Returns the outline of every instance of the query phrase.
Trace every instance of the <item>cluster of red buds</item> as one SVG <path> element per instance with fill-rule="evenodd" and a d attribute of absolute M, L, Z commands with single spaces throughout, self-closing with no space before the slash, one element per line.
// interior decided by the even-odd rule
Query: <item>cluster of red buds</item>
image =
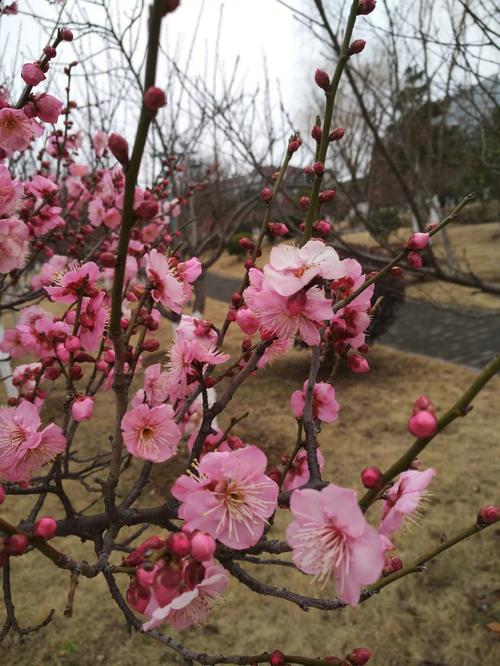
<path fill-rule="evenodd" d="M 215 540 L 209 535 L 201 532 L 183 532 L 170 533 L 169 537 L 151 536 L 123 560 L 123 567 L 133 567 L 135 571 L 127 592 L 127 599 L 132 608 L 143 613 L 153 595 L 161 607 L 165 606 L 184 591 L 191 590 L 204 579 L 205 573 L 204 563 L 213 557 L 216 546 Z"/>
<path fill-rule="evenodd" d="M 412 234 L 406 242 L 405 247 L 407 251 L 406 260 L 411 267 L 418 269 L 422 267 L 423 263 L 421 252 L 428 245 L 430 236 L 428 232 L 417 232 Z"/>

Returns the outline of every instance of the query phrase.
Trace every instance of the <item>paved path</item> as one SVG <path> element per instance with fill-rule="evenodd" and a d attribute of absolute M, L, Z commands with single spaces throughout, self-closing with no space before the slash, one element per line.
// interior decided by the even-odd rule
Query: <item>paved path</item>
<path fill-rule="evenodd" d="M 500 312 L 474 310 L 471 314 L 462 313 L 450 308 L 438 307 L 421 301 L 407 300 L 398 312 L 397 319 L 388 332 L 380 338 L 381 342 L 397 349 L 439 358 L 470 367 L 482 368 L 496 353 L 500 353 Z M 218 300 L 228 300 L 233 292 L 239 290 L 240 280 L 209 272 L 206 281 L 207 295 Z"/>

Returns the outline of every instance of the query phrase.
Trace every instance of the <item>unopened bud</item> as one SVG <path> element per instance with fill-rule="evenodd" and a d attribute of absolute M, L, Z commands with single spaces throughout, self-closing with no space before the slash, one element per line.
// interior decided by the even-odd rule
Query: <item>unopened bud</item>
<path fill-rule="evenodd" d="M 317 68 L 314 78 L 316 83 L 321 89 L 326 90 L 330 87 L 330 79 L 328 74 L 323 70 Z"/>
<path fill-rule="evenodd" d="M 362 39 L 357 39 L 359 40 L 354 40 L 349 47 L 347 53 L 350 56 L 362 52 L 365 47 L 366 43 L 366 41 Z"/>

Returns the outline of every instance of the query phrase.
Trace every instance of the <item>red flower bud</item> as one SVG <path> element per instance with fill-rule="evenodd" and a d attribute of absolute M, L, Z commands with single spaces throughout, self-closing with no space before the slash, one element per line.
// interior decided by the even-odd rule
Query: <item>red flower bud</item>
<path fill-rule="evenodd" d="M 491 524 L 495 522 L 500 519 L 500 506 L 491 505 L 487 505 L 482 507 L 478 514 L 477 519 L 477 524 Z"/>
<path fill-rule="evenodd" d="M 160 346 L 160 341 L 156 339 L 152 338 L 149 338 L 144 341 L 142 345 L 142 349 L 145 351 L 149 352 L 153 352 L 158 350 Z"/>
<path fill-rule="evenodd" d="M 158 213 L 159 209 L 159 205 L 157 201 L 153 198 L 149 198 L 142 201 L 139 205 L 136 210 L 138 217 L 144 220 L 150 220 L 155 217 Z"/>
<path fill-rule="evenodd" d="M 170 13 L 174 11 L 178 8 L 180 4 L 180 0 L 164 0 L 165 3 L 164 8 L 164 14 Z"/>
<path fill-rule="evenodd" d="M 316 162 L 315 162 L 313 166 L 313 170 L 317 175 L 322 176 L 324 173 L 324 165 L 322 162 L 318 161 Z"/>
<path fill-rule="evenodd" d="M 301 145 L 301 141 L 299 139 L 295 138 L 295 139 L 291 140 L 288 145 L 288 155 L 291 155 L 299 149 Z"/>
<path fill-rule="evenodd" d="M 372 656 L 372 653 L 368 649 L 364 648 L 357 648 L 347 655 L 347 660 L 354 666 L 362 666 L 368 662 Z"/>
<path fill-rule="evenodd" d="M 376 5 L 376 0 L 359 0 L 358 4 L 357 15 L 366 15 L 370 13 L 375 9 Z"/>
<path fill-rule="evenodd" d="M 21 555 L 25 553 L 29 546 L 29 541 L 27 536 L 23 534 L 15 534 L 9 537 L 7 545 L 6 550 L 8 554 L 13 556 L 17 556 Z"/>
<path fill-rule="evenodd" d="M 196 532 L 191 539 L 191 554 L 194 559 L 201 562 L 206 561 L 212 558 L 216 548 L 216 542 L 211 535 L 200 532 Z"/>
<path fill-rule="evenodd" d="M 281 651 L 277 650 L 275 650 L 270 654 L 269 659 L 269 663 L 273 666 L 284 666 L 286 662 L 285 661 L 285 656 Z"/>
<path fill-rule="evenodd" d="M 166 97 L 164 91 L 157 87 L 151 85 L 146 91 L 143 98 L 144 104 L 149 111 L 155 112 L 162 107 L 166 105 Z"/>
<path fill-rule="evenodd" d="M 320 192 L 319 197 L 319 201 L 322 203 L 327 203 L 331 201 L 336 195 L 336 191 L 332 189 L 328 190 L 326 190 L 322 192 Z"/>
<path fill-rule="evenodd" d="M 314 78 L 317 85 L 324 90 L 328 89 L 330 85 L 330 79 L 328 74 L 323 70 L 317 68 Z"/>
<path fill-rule="evenodd" d="M 271 201 L 273 196 L 273 193 L 270 187 L 264 187 L 261 192 L 261 196 L 260 194 L 262 200 L 267 203 Z"/>
<path fill-rule="evenodd" d="M 416 269 L 420 269 L 423 265 L 423 261 L 421 255 L 417 252 L 412 251 L 407 254 L 406 259 L 407 262 L 409 266 Z"/>
<path fill-rule="evenodd" d="M 341 140 L 344 136 L 345 132 L 344 128 L 338 127 L 339 128 L 334 128 L 329 135 L 329 140 L 330 142 L 337 141 Z"/>
<path fill-rule="evenodd" d="M 0 486 L 0 506 L 4 502 L 6 495 L 4 488 L 1 484 Z"/>
<path fill-rule="evenodd" d="M 369 366 L 368 362 L 362 355 L 358 354 L 351 354 L 346 358 L 348 367 L 352 372 L 360 374 L 365 373 L 369 371 Z"/>
<path fill-rule="evenodd" d="M 69 369 L 69 374 L 72 379 L 77 380 L 83 377 L 83 372 L 82 368 L 78 365 L 74 364 Z"/>
<path fill-rule="evenodd" d="M 408 422 L 408 431 L 414 436 L 418 438 L 428 438 L 435 434 L 437 430 L 437 418 L 430 412 L 422 410 L 417 412 L 411 416 Z"/>
<path fill-rule="evenodd" d="M 428 245 L 429 241 L 429 233 L 416 232 L 410 236 L 406 243 L 405 247 L 411 250 L 422 250 Z"/>
<path fill-rule="evenodd" d="M 310 200 L 308 196 L 301 196 L 298 202 L 300 207 L 305 210 L 309 207 L 310 203 Z"/>
<path fill-rule="evenodd" d="M 54 47 L 50 46 L 46 46 L 43 50 L 45 56 L 49 59 L 56 57 L 57 53 L 56 49 Z"/>
<path fill-rule="evenodd" d="M 317 141 L 320 141 L 322 136 L 322 128 L 318 125 L 314 125 L 311 131 L 311 137 Z"/>
<path fill-rule="evenodd" d="M 127 165 L 129 161 L 129 148 L 127 140 L 121 135 L 117 133 L 111 133 L 108 138 L 108 147 L 111 152 L 118 162 L 123 165 Z"/>
<path fill-rule="evenodd" d="M 284 236 L 289 233 L 289 229 L 288 228 L 285 224 L 281 223 L 269 223 L 268 225 L 268 229 L 271 234 L 275 236 Z"/>
<path fill-rule="evenodd" d="M 72 31 L 66 28 L 62 28 L 59 33 L 62 40 L 70 42 L 73 41 L 73 35 Z"/>
<path fill-rule="evenodd" d="M 54 518 L 48 516 L 44 516 L 35 522 L 33 530 L 33 536 L 46 540 L 52 538 L 55 534 L 57 530 L 57 523 Z"/>
<path fill-rule="evenodd" d="M 99 261 L 103 267 L 105 267 L 110 268 L 115 266 L 116 264 L 116 255 L 110 252 L 102 252 L 99 257 Z"/>
<path fill-rule="evenodd" d="M 362 52 L 365 47 L 366 43 L 366 41 L 362 39 L 357 39 L 359 40 L 354 40 L 349 47 L 347 53 L 350 56 Z"/>
<path fill-rule="evenodd" d="M 403 269 L 399 266 L 395 266 L 391 268 L 390 273 L 392 277 L 401 277 L 403 273 Z"/>
<path fill-rule="evenodd" d="M 191 552 L 191 543 L 189 538 L 185 533 L 180 532 L 170 534 L 167 540 L 167 548 L 171 554 L 180 559 L 181 558 L 187 555 Z"/>
<path fill-rule="evenodd" d="M 361 476 L 362 482 L 364 487 L 368 489 L 374 489 L 380 487 L 383 479 L 383 475 L 381 471 L 378 467 L 369 467 L 362 470 Z"/>

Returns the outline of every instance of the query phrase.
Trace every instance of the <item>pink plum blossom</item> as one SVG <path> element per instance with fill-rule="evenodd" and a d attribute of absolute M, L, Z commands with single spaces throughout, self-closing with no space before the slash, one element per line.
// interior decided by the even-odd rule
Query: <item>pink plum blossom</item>
<path fill-rule="evenodd" d="M 270 346 L 267 347 L 257 364 L 257 368 L 262 369 L 268 364 L 272 363 L 277 359 L 285 355 L 293 347 L 293 338 L 277 338 L 271 342 Z"/>
<path fill-rule="evenodd" d="M 160 606 L 155 594 L 144 612 L 150 619 L 142 625 L 142 629 L 147 632 L 166 622 L 174 628 L 180 630 L 199 625 L 207 619 L 214 600 L 221 596 L 228 584 L 228 574 L 220 564 L 211 559 L 205 562 L 195 563 L 188 563 L 182 572 L 182 577 L 185 581 L 182 592 L 176 596 L 166 606 Z M 193 573 L 186 568 L 190 567 Z"/>
<path fill-rule="evenodd" d="M 107 135 L 104 131 L 98 130 L 95 134 L 92 140 L 92 144 L 95 152 L 97 156 L 101 156 L 107 147 L 108 143 L 108 139 Z"/>
<path fill-rule="evenodd" d="M 22 66 L 21 76 L 26 84 L 31 86 L 35 86 L 42 82 L 46 77 L 39 64 L 35 63 L 27 63 Z"/>
<path fill-rule="evenodd" d="M 336 251 L 320 240 L 309 240 L 303 247 L 299 248 L 290 245 L 282 244 L 272 249 L 269 262 L 264 268 L 265 285 L 269 287 L 282 296 L 290 296 L 307 286 L 314 278 L 319 277 L 329 280 L 342 277 L 344 273 L 343 267 Z"/>
<path fill-rule="evenodd" d="M 129 411 L 124 415 L 121 425 L 125 445 L 130 454 L 155 463 L 165 462 L 175 455 L 178 443 L 181 436 L 181 431 L 173 419 L 173 408 L 169 405 L 161 405 L 151 408 L 147 405 L 143 404 Z"/>
<path fill-rule="evenodd" d="M 166 372 L 162 372 L 160 362 L 149 366 L 145 369 L 144 388 L 144 392 L 149 404 L 153 407 L 162 404 L 168 397 L 168 376 Z"/>
<path fill-rule="evenodd" d="M 99 267 L 93 262 L 88 262 L 80 266 L 76 265 L 70 266 L 68 271 L 59 277 L 58 281 L 58 286 L 48 287 L 44 288 L 53 301 L 64 303 L 72 303 L 76 301 L 78 297 L 87 295 L 91 292 L 95 282 L 99 277 Z"/>
<path fill-rule="evenodd" d="M 22 109 L 15 109 L 7 107 L 0 109 L 0 147 L 9 157 L 16 150 L 21 151 L 25 150 L 30 144 L 31 140 L 36 136 L 40 136 L 44 133 L 42 129 L 35 120 L 28 118 Z"/>
<path fill-rule="evenodd" d="M 37 116 L 41 121 L 49 123 L 56 123 L 62 110 L 63 102 L 49 94 L 43 93 L 40 95 L 36 96 L 34 102 Z"/>
<path fill-rule="evenodd" d="M 325 297 L 322 291 L 316 287 L 299 291 L 290 296 L 283 296 L 266 286 L 263 275 L 259 270 L 251 268 L 249 272 L 250 286 L 245 290 L 243 295 L 246 303 L 259 320 L 262 328 L 266 331 L 280 338 L 290 338 L 297 334 L 305 342 L 310 345 L 317 345 L 320 340 L 319 328 L 322 322 L 331 317 L 331 301 Z"/>
<path fill-rule="evenodd" d="M 330 579 L 334 578 L 337 593 L 344 602 L 352 606 L 357 605 L 362 587 L 376 582 L 381 575 L 384 564 L 384 554 L 381 540 L 376 530 L 367 523 L 357 501 L 357 493 L 353 490 L 330 484 L 320 491 L 311 489 L 295 490 L 291 495 L 290 506 L 294 519 L 288 526 L 286 535 L 287 541 L 293 550 L 293 561 L 301 571 L 314 576 L 314 580 L 326 585 Z"/>
<path fill-rule="evenodd" d="M 307 460 L 307 454 L 306 450 L 302 448 L 296 455 L 286 475 L 282 485 L 283 490 L 290 492 L 308 483 L 310 476 Z M 320 470 L 324 469 L 325 462 L 324 458 L 319 448 L 316 448 L 316 456 Z"/>
<path fill-rule="evenodd" d="M 178 330 L 177 340 L 169 349 L 169 359 L 166 365 L 169 391 L 172 398 L 182 398 L 188 394 L 188 384 L 199 377 L 199 366 L 196 370 L 193 364 L 203 367 L 205 364 L 214 365 L 219 365 L 229 360 L 230 356 L 221 352 L 213 342 L 206 343 L 202 338 L 187 338 Z"/>
<path fill-rule="evenodd" d="M 336 420 L 339 410 L 339 406 L 335 398 L 335 390 L 331 384 L 323 382 L 319 382 L 314 385 L 313 392 L 313 417 L 325 422 L 332 422 Z M 308 380 L 304 382 L 303 390 L 299 390 L 294 392 L 291 397 L 291 405 L 295 418 L 302 418 L 305 404 Z"/>
<path fill-rule="evenodd" d="M 173 484 L 172 493 L 182 503 L 179 509 L 179 517 L 184 519 L 186 528 L 206 532 L 227 546 L 239 550 L 247 548 L 257 543 L 262 535 L 266 521 L 273 513 L 277 507 L 278 485 L 265 474 L 267 459 L 264 453 L 254 445 L 233 451 L 208 453 L 199 461 L 197 477 L 183 475 Z"/>
<path fill-rule="evenodd" d="M 41 420 L 36 407 L 29 402 L 23 400 L 17 407 L 0 409 L 0 476 L 11 482 L 28 482 L 33 472 L 38 470 L 48 461 L 64 450 L 67 443 L 60 427 L 54 424 L 50 424 L 40 431 Z"/>
<path fill-rule="evenodd" d="M 68 261 L 68 257 L 61 255 L 55 254 L 46 262 L 42 265 L 36 275 L 33 276 L 31 284 L 33 289 L 38 289 L 42 287 L 48 286 L 53 283 L 54 277 L 55 276 L 63 272 L 67 265 Z"/>
<path fill-rule="evenodd" d="M 166 307 L 177 313 L 180 313 L 185 302 L 184 284 L 178 279 L 175 265 L 162 254 L 154 249 L 147 255 L 146 262 L 146 272 L 152 286 L 152 296 L 154 301 L 159 302 Z"/>
<path fill-rule="evenodd" d="M 16 208 L 23 190 L 23 186 L 18 178 L 12 179 L 9 171 L 7 167 L 3 165 L 0 165 L 0 215 L 4 215 L 8 216 L 12 214 Z"/>
<path fill-rule="evenodd" d="M 7 273 L 17 268 L 23 268 L 26 264 L 29 245 L 29 228 L 25 223 L 16 218 L 0 219 L 0 273 Z"/>
<path fill-rule="evenodd" d="M 379 530 L 381 534 L 389 538 L 406 522 L 411 523 L 416 523 L 415 515 L 419 517 L 421 504 L 427 499 L 428 493 L 427 489 L 436 473 L 433 468 L 429 468 L 424 471 L 411 470 L 401 473 L 394 484 L 385 494 L 382 509 L 382 519 Z"/>

